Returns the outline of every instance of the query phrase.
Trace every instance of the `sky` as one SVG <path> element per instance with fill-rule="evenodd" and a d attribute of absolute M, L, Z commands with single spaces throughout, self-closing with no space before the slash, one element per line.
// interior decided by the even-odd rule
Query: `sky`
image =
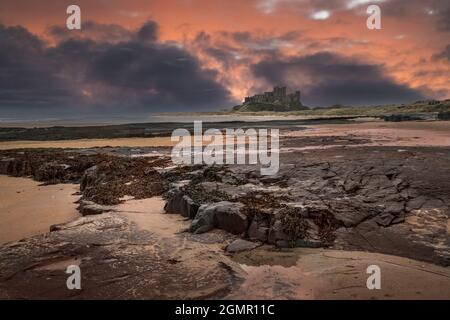
<path fill-rule="evenodd" d="M 42 0 L 38 1 L 0 0 L 0 117 L 45 116 L 145 114 L 164 111 L 211 111 L 229 108 L 241 102 L 245 96 L 270 90 L 273 86 L 282 85 L 302 92 L 302 102 L 308 106 L 351 105 L 372 105 L 409 102 L 424 99 L 450 99 L 450 1 L 444 0 L 162 0 Z M 76 3 L 81 9 L 81 30 L 68 30 L 66 26 L 66 7 Z M 369 30 L 366 25 L 367 6 L 377 4 L 381 10 L 382 30 Z"/>

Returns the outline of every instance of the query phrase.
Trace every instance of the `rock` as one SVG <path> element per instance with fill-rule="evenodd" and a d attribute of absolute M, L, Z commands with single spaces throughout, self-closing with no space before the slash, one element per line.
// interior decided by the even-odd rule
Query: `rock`
<path fill-rule="evenodd" d="M 223 299 L 230 291 L 237 276 L 233 271 L 237 265 L 223 262 L 229 260 L 221 251 L 211 256 L 211 250 L 217 247 L 213 244 L 223 242 L 225 237 L 208 234 L 211 244 L 189 240 L 189 235 L 173 235 L 169 241 L 158 241 L 168 236 L 163 230 L 147 231 L 123 215 L 112 213 L 106 213 L 101 215 L 81 217 L 71 222 L 59 225 L 56 232 L 35 236 L 0 246 L 0 299 L 162 299 L 184 299 L 188 300 Z M 80 264 L 85 276 L 82 280 L 82 290 L 67 290 L 65 268 L 72 261 Z M 194 249 L 174 252 L 176 248 L 181 248 L 187 244 Z M 150 255 L 148 245 L 158 242 Z M 148 269 L 154 273 L 148 282 Z M 43 267 L 49 266 L 54 267 L 56 262 L 57 269 L 53 267 L 50 271 Z M 178 261 L 190 261 L 187 264 Z M 50 272 L 53 280 L 49 281 Z M 230 269 L 224 269 L 228 264 Z"/>
<path fill-rule="evenodd" d="M 199 205 L 194 202 L 189 196 L 185 195 L 184 195 L 182 199 L 182 211 L 181 213 L 182 215 L 191 219 L 194 219 L 198 211 L 199 207 Z"/>
<path fill-rule="evenodd" d="M 115 207 L 113 206 L 100 205 L 91 201 L 85 200 L 81 200 L 80 204 L 77 209 L 83 216 L 92 215 L 96 215 L 101 214 L 107 212 L 116 211 Z"/>
<path fill-rule="evenodd" d="M 272 225 L 269 231 L 268 236 L 268 243 L 276 245 L 280 247 L 288 247 L 289 245 L 289 239 L 288 234 L 284 233 L 282 225 L 281 220 L 277 219 Z"/>
<path fill-rule="evenodd" d="M 55 181 L 64 181 L 66 176 L 67 172 L 66 170 L 70 168 L 70 165 L 62 164 L 60 164 L 56 162 L 50 162 L 42 165 L 35 171 L 34 176 L 35 180 L 40 181 L 52 182 Z"/>
<path fill-rule="evenodd" d="M 214 222 L 215 206 L 206 204 L 201 206 L 200 207 L 196 216 L 194 220 L 193 220 L 191 224 L 190 231 L 197 234 L 208 232 L 214 228 Z"/>
<path fill-rule="evenodd" d="M 52 232 L 53 232 L 61 230 L 61 224 L 54 224 L 50 226 L 49 231 Z"/>
<path fill-rule="evenodd" d="M 90 186 L 94 185 L 96 180 L 99 178 L 98 175 L 98 167 L 95 165 L 91 167 L 87 169 L 86 169 L 81 179 L 80 184 L 80 191 L 83 191 Z"/>
<path fill-rule="evenodd" d="M 404 202 L 400 201 L 398 202 L 390 202 L 386 203 L 386 207 L 385 211 L 393 215 L 398 215 L 403 212 L 405 207 Z"/>
<path fill-rule="evenodd" d="M 248 231 L 248 237 L 253 240 L 257 240 L 265 242 L 267 241 L 269 232 L 269 221 L 263 217 L 259 216 L 255 216 L 250 225 Z"/>
<path fill-rule="evenodd" d="M 7 175 L 7 174 L 11 174 L 10 169 L 11 166 L 15 159 L 13 158 L 2 158 L 0 161 L 0 174 Z"/>
<path fill-rule="evenodd" d="M 233 203 L 226 201 L 218 203 L 220 204 L 218 208 L 214 217 L 214 223 L 215 227 L 219 228 L 234 234 L 240 234 L 246 231 L 248 226 L 248 220 L 246 215 L 240 212 L 243 206 L 242 204 L 238 203 Z"/>
<path fill-rule="evenodd" d="M 176 189 L 172 189 L 169 194 L 169 198 L 164 208 L 166 213 L 176 213 L 194 220 L 200 206 L 194 202 L 189 196 L 183 194 L 182 190 Z"/>
<path fill-rule="evenodd" d="M 248 226 L 248 221 L 246 216 L 240 212 L 243 206 L 241 203 L 234 203 L 226 201 L 216 203 L 201 205 L 196 216 L 191 225 L 190 231 L 196 233 L 201 233 L 206 232 L 214 228 L 218 228 L 234 234 L 240 234 L 246 231 Z"/>
<path fill-rule="evenodd" d="M 426 202 L 428 200 L 427 197 L 423 196 L 419 196 L 415 197 L 406 203 L 406 211 L 411 212 L 409 211 L 421 209 L 422 207 Z"/>
<path fill-rule="evenodd" d="M 16 177 L 27 176 L 33 175 L 33 169 L 32 165 L 29 161 L 20 159 L 12 158 L 8 159 L 5 159 L 4 163 L 2 165 L 2 171 L 5 174 L 11 175 Z"/>
<path fill-rule="evenodd" d="M 257 242 L 253 242 L 241 239 L 237 239 L 227 246 L 226 251 L 230 253 L 236 253 L 244 251 L 252 250 L 256 248 L 261 245 L 261 244 Z"/>
<path fill-rule="evenodd" d="M 401 223 L 405 220 L 403 216 L 395 216 L 389 213 L 383 213 L 375 218 L 376 223 L 381 226 L 386 227 L 390 226 L 391 225 Z"/>

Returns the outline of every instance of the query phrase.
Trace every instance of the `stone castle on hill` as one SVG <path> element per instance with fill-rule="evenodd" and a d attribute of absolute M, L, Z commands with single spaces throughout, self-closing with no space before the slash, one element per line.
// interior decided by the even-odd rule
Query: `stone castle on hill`
<path fill-rule="evenodd" d="M 284 105 L 301 105 L 300 96 L 300 91 L 296 91 L 293 93 L 287 94 L 287 87 L 280 87 L 276 86 L 278 87 L 274 87 L 273 91 L 269 92 L 265 92 L 262 94 L 257 94 L 253 96 L 244 98 L 244 104 L 255 103 L 268 103 Z"/>

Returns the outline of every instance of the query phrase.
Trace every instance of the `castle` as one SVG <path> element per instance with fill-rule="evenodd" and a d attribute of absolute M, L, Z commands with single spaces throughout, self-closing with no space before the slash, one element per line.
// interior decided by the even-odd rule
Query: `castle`
<path fill-rule="evenodd" d="M 278 87 L 274 87 L 273 91 L 269 92 L 265 92 L 262 94 L 257 94 L 253 96 L 245 98 L 244 103 L 245 104 L 257 102 L 264 103 L 269 103 L 287 105 L 301 105 L 300 96 L 300 91 L 296 91 L 293 93 L 287 94 L 286 90 L 287 91 L 286 87 L 280 87 L 276 86 Z"/>

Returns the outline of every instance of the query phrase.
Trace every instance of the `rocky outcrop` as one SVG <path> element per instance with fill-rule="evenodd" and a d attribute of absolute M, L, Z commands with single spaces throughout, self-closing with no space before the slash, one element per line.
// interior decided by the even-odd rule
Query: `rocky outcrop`
<path fill-rule="evenodd" d="M 85 216 L 71 222 L 54 226 L 53 232 L 0 246 L 0 299 L 219 299 L 225 296 L 238 280 L 234 270 L 232 260 L 212 249 L 226 241 L 221 232 L 198 235 L 187 233 L 177 233 L 168 238 L 166 233 L 160 234 L 158 230 L 146 231 L 122 214 L 116 212 L 92 216 Z M 82 290 L 67 290 L 66 283 L 68 276 L 65 272 L 66 266 L 78 263 L 82 271 Z M 181 250 L 188 243 L 190 250 Z M 204 258 L 211 255 L 210 259 Z"/>
<path fill-rule="evenodd" d="M 168 194 L 166 204 L 164 208 L 167 213 L 176 213 L 188 218 L 194 219 L 200 206 L 196 203 L 188 196 L 178 189 L 172 189 Z"/>
<path fill-rule="evenodd" d="M 248 220 L 246 215 L 241 212 L 243 204 L 225 201 L 221 202 L 202 205 L 199 209 L 197 214 L 191 224 L 190 231 L 196 233 L 204 233 L 214 228 L 218 228 L 234 234 L 241 234 L 247 231 L 248 224 Z"/>
<path fill-rule="evenodd" d="M 83 193 L 83 199 L 91 201 L 103 205 L 115 205 L 121 203 L 121 199 L 125 196 L 131 196 L 137 199 L 142 199 L 160 195 L 166 190 L 161 176 L 154 168 L 154 166 L 163 165 L 167 160 L 158 158 L 150 160 L 146 158 L 133 158 L 118 156 L 103 157 L 95 166 L 90 167 L 84 172 L 80 182 L 80 189 Z"/>
<path fill-rule="evenodd" d="M 285 232 L 281 220 L 277 219 L 275 219 L 269 231 L 268 238 L 268 243 L 276 245 L 280 247 L 287 247 L 292 244 L 289 237 Z"/>
<path fill-rule="evenodd" d="M 247 226 L 234 233 L 242 232 L 243 237 L 280 246 L 323 247 L 334 247 L 390 253 L 413 258 L 419 255 L 424 260 L 447 264 L 450 253 L 450 243 L 440 236 L 433 237 L 420 230 L 431 227 L 407 227 L 409 218 L 414 210 L 439 209 L 443 216 L 449 216 L 450 194 L 448 151 L 440 150 L 415 149 L 401 150 L 385 147 L 355 147 L 350 151 L 344 149 L 328 149 L 282 155 L 280 171 L 275 176 L 265 177 L 258 174 L 258 167 L 229 166 L 224 169 L 216 168 L 220 175 L 214 179 L 206 179 L 202 168 L 189 178 L 196 182 L 183 187 L 182 192 L 175 197 L 174 203 L 183 203 L 183 197 L 191 192 L 190 188 L 195 187 L 195 194 L 207 195 L 198 198 L 204 200 L 192 224 L 191 230 L 195 232 L 205 232 L 213 228 L 219 228 L 216 220 L 217 203 L 222 203 L 220 199 L 228 201 L 227 210 L 233 211 L 232 207 L 241 204 L 240 212 L 246 216 Z M 447 225 L 446 219 L 439 219 L 439 236 Z M 394 242 L 390 244 L 375 235 L 387 235 Z M 233 225 L 245 226 L 244 218 Z M 413 250 L 418 242 L 423 249 Z M 440 157 L 432 155 L 439 151 Z M 425 219 L 420 219 L 422 225 Z"/>
<path fill-rule="evenodd" d="M 255 216 L 251 222 L 249 227 L 248 230 L 248 237 L 252 240 L 256 240 L 264 242 L 267 242 L 268 240 L 270 225 L 270 216 L 266 215 L 255 215 Z"/>
<path fill-rule="evenodd" d="M 85 170 L 80 182 L 80 191 L 82 191 L 82 192 L 88 188 L 94 185 L 97 180 L 100 179 L 98 172 L 98 166 L 96 165 Z"/>
<path fill-rule="evenodd" d="M 54 181 L 58 182 L 65 180 L 68 173 L 68 169 L 72 166 L 65 164 L 61 164 L 57 162 L 49 162 L 42 165 L 34 171 L 34 176 L 35 180 L 50 183 Z"/>
<path fill-rule="evenodd" d="M 29 152 L 9 151 L 1 152 L 0 171 L 12 174 L 37 174 L 36 178 L 70 181 L 80 178 L 84 201 L 90 201 L 79 207 L 87 214 L 95 214 L 109 210 L 109 206 L 120 203 L 123 196 L 130 195 L 138 199 L 162 194 L 167 186 L 178 186 L 165 195 L 167 200 L 166 212 L 180 214 L 192 220 L 191 232 L 202 233 L 217 227 L 253 241 L 267 242 L 279 246 L 327 246 L 357 250 L 367 250 L 416 258 L 448 265 L 450 261 L 450 243 L 448 239 L 448 226 L 450 199 L 450 152 L 448 148 L 374 147 L 354 146 L 280 153 L 280 170 L 276 175 L 268 177 L 261 176 L 257 166 L 210 166 L 178 167 L 160 175 L 154 168 L 154 160 L 109 156 L 90 157 L 58 152 Z M 328 145 L 342 143 L 339 137 L 329 137 Z M 294 147 L 298 141 L 291 141 Z"/>
<path fill-rule="evenodd" d="M 113 206 L 100 205 L 91 201 L 85 200 L 81 200 L 79 205 L 77 209 L 83 216 L 92 215 L 96 215 L 101 214 L 107 212 L 115 211 L 115 207 Z"/>
<path fill-rule="evenodd" d="M 226 251 L 230 253 L 237 253 L 239 252 L 252 250 L 262 245 L 260 244 L 262 243 L 248 241 L 243 239 L 237 239 L 231 243 L 226 247 Z"/>
<path fill-rule="evenodd" d="M 93 165 L 98 159 L 98 155 L 84 155 L 73 152 L 69 152 L 42 150 L 24 151 L 9 150 L 2 152 L 0 159 L 0 174 L 5 174 L 18 177 L 27 176 L 32 176 L 35 180 L 43 182 L 47 184 L 66 183 L 74 183 L 78 182 L 86 169 Z"/>

